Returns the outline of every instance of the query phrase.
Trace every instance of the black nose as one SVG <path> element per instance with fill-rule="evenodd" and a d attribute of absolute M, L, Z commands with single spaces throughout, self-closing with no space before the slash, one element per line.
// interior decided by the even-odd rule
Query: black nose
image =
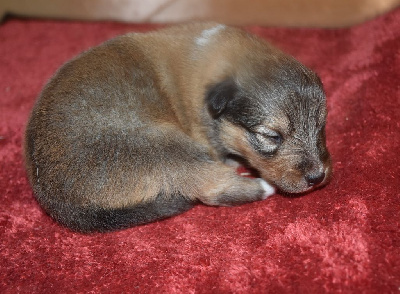
<path fill-rule="evenodd" d="M 307 182 L 310 187 L 318 185 L 323 182 L 323 181 L 325 178 L 325 174 L 324 172 L 322 173 L 317 175 L 313 175 L 307 176 L 306 177 Z"/>

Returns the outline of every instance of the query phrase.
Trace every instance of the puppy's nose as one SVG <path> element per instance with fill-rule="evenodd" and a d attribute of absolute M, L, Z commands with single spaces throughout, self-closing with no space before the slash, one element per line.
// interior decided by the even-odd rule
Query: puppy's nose
<path fill-rule="evenodd" d="M 325 173 L 323 172 L 320 174 L 316 175 L 312 175 L 306 176 L 306 180 L 307 182 L 310 187 L 320 185 L 318 184 L 322 183 L 325 178 Z"/>

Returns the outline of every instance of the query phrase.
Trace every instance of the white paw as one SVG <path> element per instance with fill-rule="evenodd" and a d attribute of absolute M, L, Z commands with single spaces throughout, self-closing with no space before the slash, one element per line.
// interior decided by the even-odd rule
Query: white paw
<path fill-rule="evenodd" d="M 270 196 L 274 194 L 275 194 L 275 188 L 264 180 L 260 178 L 261 179 L 257 179 L 264 190 L 265 192 L 263 196 L 263 200 L 264 200 Z"/>

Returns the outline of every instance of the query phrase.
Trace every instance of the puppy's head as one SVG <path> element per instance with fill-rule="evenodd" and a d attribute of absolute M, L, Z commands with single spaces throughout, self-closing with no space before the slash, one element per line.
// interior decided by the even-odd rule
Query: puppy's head
<path fill-rule="evenodd" d="M 256 63 L 249 62 L 248 69 L 228 77 L 221 82 L 213 84 L 209 89 L 206 95 L 206 105 L 212 120 L 211 136 L 215 146 L 222 156 L 236 155 L 242 158 L 260 173 L 262 177 L 282 191 L 288 193 L 301 193 L 323 185 L 328 181 L 331 170 L 331 163 L 325 140 L 325 126 L 327 113 L 325 96 L 320 79 L 316 74 L 302 65 L 292 58 L 285 56 Z"/>

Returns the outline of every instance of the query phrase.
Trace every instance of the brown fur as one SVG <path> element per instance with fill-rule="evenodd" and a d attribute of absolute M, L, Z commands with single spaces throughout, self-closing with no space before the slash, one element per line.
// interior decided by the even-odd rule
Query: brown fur
<path fill-rule="evenodd" d="M 145 34 L 129 34 L 115 38 L 82 54 L 62 67 L 44 89 L 34 108 L 27 128 L 25 153 L 28 174 L 37 199 L 47 212 L 63 224 L 80 231 L 103 231 L 117 229 L 161 219 L 187 210 L 198 201 L 211 205 L 231 205 L 264 199 L 270 194 L 266 189 L 267 184 L 259 179 L 251 179 L 238 176 L 233 168 L 224 163 L 229 156 L 234 155 L 258 170 L 264 179 L 285 192 L 302 192 L 325 183 L 330 172 L 330 164 L 320 126 L 324 127 L 326 114 L 325 97 L 318 77 L 296 61 L 265 42 L 241 30 L 211 23 L 178 26 Z M 274 155 L 260 149 L 260 140 L 270 149 L 276 149 Z M 318 176 L 323 172 L 323 181 L 313 182 L 309 178 Z M 265 128 L 276 137 L 263 134 Z"/>

